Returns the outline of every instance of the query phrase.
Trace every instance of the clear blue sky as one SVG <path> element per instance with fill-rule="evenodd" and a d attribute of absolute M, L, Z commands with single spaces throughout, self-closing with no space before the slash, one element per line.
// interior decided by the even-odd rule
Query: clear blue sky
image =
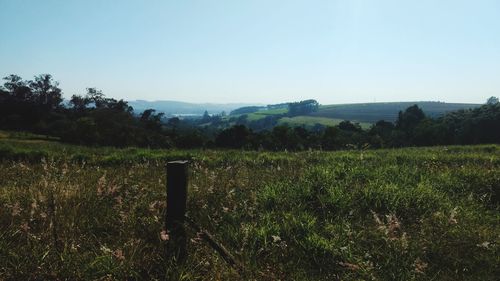
<path fill-rule="evenodd" d="M 40 73 L 50 73 L 59 81 L 66 97 L 84 93 L 86 87 L 97 87 L 110 97 L 130 99 L 163 100 L 177 100 L 195 102 L 247 102 L 270 103 L 315 98 L 323 104 L 356 102 L 429 100 L 455 102 L 484 102 L 490 96 L 500 96 L 500 0 L 412 0 L 274 1 L 270 0 L 254 1 L 232 0 L 223 1 L 81 0 L 0 0 L 0 76 L 16 73 L 27 80 Z"/>

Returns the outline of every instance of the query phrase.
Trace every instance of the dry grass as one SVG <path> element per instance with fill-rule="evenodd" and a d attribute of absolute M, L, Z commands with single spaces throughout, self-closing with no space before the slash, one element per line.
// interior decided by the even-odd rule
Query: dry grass
<path fill-rule="evenodd" d="M 498 146 L 488 146 L 340 152 L 268 153 L 225 151 L 168 151 L 93 149 L 50 144 L 9 144 L 10 149 L 0 162 L 0 279 L 11 280 L 47 279 L 114 280 L 134 279 L 229 280 L 493 280 L 499 275 L 500 253 L 500 220 L 499 209 L 500 163 Z M 247 271 L 240 275 L 232 269 L 192 231 L 188 232 L 188 260 L 182 265 L 173 265 L 167 255 L 168 237 L 164 231 L 165 195 L 164 159 L 191 158 L 189 215 L 207 229 L 245 264 Z M 45 152 L 43 162 L 36 159 L 40 151 Z"/>

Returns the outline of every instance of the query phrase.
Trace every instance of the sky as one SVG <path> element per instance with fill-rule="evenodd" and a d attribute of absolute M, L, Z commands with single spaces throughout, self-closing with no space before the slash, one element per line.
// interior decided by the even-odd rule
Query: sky
<path fill-rule="evenodd" d="M 355 0 L 303 1 L 245 0 L 210 1 L 124 0 L 118 1 L 96 0 L 0 0 L 0 77 L 15 73 L 28 80 L 41 73 L 49 73 L 59 82 L 66 98 L 74 94 L 84 94 L 87 87 L 96 87 L 109 97 L 131 100 L 175 100 L 191 102 L 230 103 L 279 103 L 313 98 L 324 104 L 401 101 L 432 101 L 484 103 L 489 96 L 500 96 L 500 0 Z"/>

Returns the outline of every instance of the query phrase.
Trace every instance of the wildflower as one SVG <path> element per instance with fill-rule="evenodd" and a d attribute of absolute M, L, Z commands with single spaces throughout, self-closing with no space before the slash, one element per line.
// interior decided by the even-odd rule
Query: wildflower
<path fill-rule="evenodd" d="M 375 212 L 371 210 L 371 212 L 377 225 L 383 225 L 383 224 L 377 214 L 376 212 L 375 214 Z"/>
<path fill-rule="evenodd" d="M 170 240 L 169 239 L 169 235 L 167 231 L 166 230 L 162 230 L 160 233 L 160 236 L 161 240 L 166 241 Z"/>
<path fill-rule="evenodd" d="M 14 205 L 13 207 L 12 205 L 12 216 L 16 216 L 20 215 L 21 211 L 21 210 L 20 206 L 18 202 L 17 201 Z"/>
<path fill-rule="evenodd" d="M 36 209 L 38 209 L 38 205 L 36 200 L 33 200 L 31 204 L 31 208 L 30 213 L 31 220 L 33 220 L 33 218 L 36 212 Z"/>
<path fill-rule="evenodd" d="M 149 211 L 154 212 L 156 211 L 156 206 L 157 208 L 158 201 L 153 201 L 153 202 L 149 204 Z"/>
<path fill-rule="evenodd" d="M 112 252 L 111 249 L 110 249 L 104 245 L 103 244 L 100 248 L 101 251 L 105 253 L 110 253 Z"/>
<path fill-rule="evenodd" d="M 99 178 L 97 186 L 97 195 L 100 196 L 103 194 L 103 188 L 106 183 L 106 174 L 104 174 Z"/>
<path fill-rule="evenodd" d="M 119 260 L 125 260 L 125 257 L 122 250 L 120 249 L 118 249 L 113 252 L 113 256 Z"/>
<path fill-rule="evenodd" d="M 392 239 L 396 239 L 401 229 L 401 225 L 398 219 L 395 215 L 388 215 L 387 218 L 388 225 L 387 229 L 387 233 L 390 238 Z"/>
<path fill-rule="evenodd" d="M 415 268 L 415 272 L 420 273 L 418 274 L 423 274 L 425 270 L 428 266 L 428 264 L 424 262 L 419 258 L 417 258 L 414 263 Z"/>
<path fill-rule="evenodd" d="M 117 185 L 111 185 L 108 189 L 107 191 L 107 195 L 113 195 L 118 192 L 119 188 Z"/>
<path fill-rule="evenodd" d="M 456 218 L 457 212 L 457 207 L 455 207 L 450 213 L 449 222 L 452 224 L 457 224 L 458 222 Z"/>
<path fill-rule="evenodd" d="M 491 242 L 486 241 L 480 244 L 477 244 L 476 246 L 481 248 L 488 249 L 489 249 Z"/>
<path fill-rule="evenodd" d="M 121 206 L 123 202 L 123 199 L 121 195 L 117 195 L 119 196 L 115 197 L 115 200 L 118 205 Z"/>
<path fill-rule="evenodd" d="M 339 265 L 353 271 L 359 270 L 360 268 L 360 266 L 358 265 L 346 262 L 339 262 Z"/>
<path fill-rule="evenodd" d="M 190 240 L 193 244 L 197 244 L 201 242 L 203 240 L 202 236 L 204 235 L 200 232 L 199 231 L 196 235 L 196 237 L 190 239 Z"/>
<path fill-rule="evenodd" d="M 22 231 L 26 232 L 26 233 L 31 229 L 27 222 L 23 222 L 20 227 Z"/>
<path fill-rule="evenodd" d="M 276 235 L 274 235 L 270 236 L 272 237 L 274 243 L 276 243 L 280 241 L 281 241 L 281 237 Z"/>

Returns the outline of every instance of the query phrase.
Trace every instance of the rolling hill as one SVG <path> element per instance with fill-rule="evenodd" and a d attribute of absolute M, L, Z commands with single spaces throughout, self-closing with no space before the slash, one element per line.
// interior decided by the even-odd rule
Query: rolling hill
<path fill-rule="evenodd" d="M 282 125 L 287 124 L 291 126 L 305 126 L 310 127 L 319 124 L 326 126 L 334 126 L 344 120 L 348 120 L 359 123 L 363 128 L 367 128 L 372 124 L 380 120 L 393 122 L 397 119 L 399 111 L 403 111 L 407 108 L 415 104 L 422 108 L 426 115 L 435 118 L 443 115 L 448 112 L 464 109 L 468 109 L 480 106 L 480 104 L 450 103 L 422 101 L 424 102 L 398 102 L 376 103 L 343 104 L 325 105 L 321 105 L 317 111 L 308 115 L 295 116 L 293 117 L 285 116 L 288 109 L 280 109 L 272 110 L 264 109 L 246 114 L 248 121 L 256 121 L 274 115 L 279 116 L 278 124 Z M 236 114 L 229 117 L 238 117 L 244 114 Z"/>
<path fill-rule="evenodd" d="M 317 111 L 311 114 L 291 117 L 285 115 L 288 113 L 286 108 L 275 108 L 268 109 L 260 104 L 253 104 L 231 103 L 227 104 L 205 103 L 191 103 L 175 101 L 153 101 L 135 100 L 128 103 L 139 113 L 146 109 L 152 108 L 160 112 L 164 112 L 168 116 L 201 116 L 206 110 L 210 114 L 219 114 L 223 111 L 227 113 L 243 107 L 252 106 L 262 106 L 262 109 L 246 114 L 231 114 L 222 120 L 229 120 L 233 117 L 238 117 L 244 115 L 249 122 L 256 121 L 267 117 L 276 115 L 279 119 L 277 124 L 287 124 L 291 126 L 305 126 L 309 127 L 319 124 L 326 126 L 331 126 L 336 125 L 343 120 L 348 120 L 360 123 L 362 127 L 367 128 L 372 124 L 380 120 L 393 122 L 398 118 L 398 113 L 415 104 L 422 108 L 426 115 L 434 118 L 441 116 L 447 112 L 477 107 L 481 104 L 451 103 L 424 101 L 416 102 L 391 102 L 371 103 L 343 104 L 321 105 Z"/>
<path fill-rule="evenodd" d="M 206 110 L 210 114 L 219 114 L 224 111 L 228 113 L 233 110 L 245 106 L 253 105 L 255 104 L 235 103 L 220 104 L 214 103 L 192 103 L 176 101 L 171 101 L 165 100 L 155 101 L 136 100 L 132 101 L 128 101 L 128 104 L 133 107 L 135 112 L 139 113 L 147 109 L 154 109 L 158 111 L 158 112 L 162 112 L 168 115 L 202 115 Z"/>
<path fill-rule="evenodd" d="M 380 120 L 390 121 L 393 122 L 397 119 L 399 111 L 404 110 L 412 105 L 417 104 L 424 111 L 427 116 L 434 117 L 439 117 L 447 112 L 472 108 L 480 106 L 479 104 L 450 103 L 438 102 L 431 102 L 426 101 L 422 102 L 399 102 L 377 103 L 344 104 L 332 105 L 322 105 L 317 112 L 311 114 L 312 116 L 348 120 L 354 120 L 358 122 L 374 123 Z"/>

